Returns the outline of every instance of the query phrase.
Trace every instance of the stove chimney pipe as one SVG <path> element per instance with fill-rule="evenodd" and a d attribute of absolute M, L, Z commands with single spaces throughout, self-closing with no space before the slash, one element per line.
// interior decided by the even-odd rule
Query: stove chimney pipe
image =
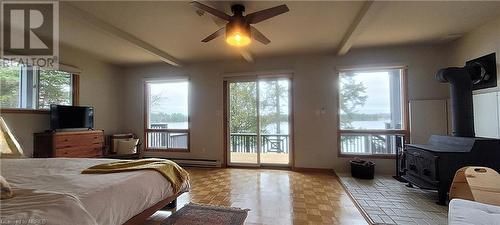
<path fill-rule="evenodd" d="M 472 91 L 473 89 L 473 83 L 478 82 L 478 80 L 482 80 L 484 73 L 484 68 L 479 64 L 473 64 L 462 67 L 452 67 L 439 70 L 436 76 L 437 80 L 443 83 L 450 83 L 451 87 L 450 89 L 451 99 L 452 123 L 452 135 L 460 137 L 475 137 L 474 128 L 473 105 Z"/>

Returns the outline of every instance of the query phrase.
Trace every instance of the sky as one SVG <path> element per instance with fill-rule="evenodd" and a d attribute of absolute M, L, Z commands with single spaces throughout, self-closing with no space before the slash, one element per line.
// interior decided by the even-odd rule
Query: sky
<path fill-rule="evenodd" d="M 368 97 L 364 106 L 357 109 L 359 113 L 373 114 L 378 113 L 390 113 L 390 97 L 389 76 L 388 72 L 366 72 L 362 73 L 355 73 L 354 79 L 358 82 L 361 82 L 365 85 L 366 89 L 365 95 Z"/>
<path fill-rule="evenodd" d="M 353 77 L 357 82 L 361 82 L 365 85 L 366 89 L 365 95 L 368 97 L 364 106 L 357 109 L 361 113 L 371 114 L 380 113 L 390 113 L 390 103 L 389 80 L 389 76 L 388 72 L 365 72 L 363 73 L 358 73 Z M 151 108 L 151 112 L 183 113 L 187 115 L 188 111 L 188 81 L 182 81 L 178 82 L 154 83 L 150 83 L 150 89 L 151 95 L 160 95 L 162 100 L 160 104 Z"/>
<path fill-rule="evenodd" d="M 150 111 L 153 113 L 162 112 L 170 114 L 175 113 L 181 113 L 188 116 L 188 81 L 181 81 L 179 82 L 151 83 L 149 84 L 151 96 L 158 95 L 161 97 L 160 104 L 154 105 L 156 106 L 151 106 Z"/>
<path fill-rule="evenodd" d="M 176 82 L 154 83 L 149 84 L 151 96 L 158 95 L 161 97 L 160 104 L 151 107 L 150 110 L 153 113 L 162 112 L 170 114 L 173 113 L 182 113 L 187 115 L 188 89 L 188 81 L 184 81 L 180 82 Z M 288 105 L 288 101 L 281 101 L 281 111 L 285 114 L 287 114 Z M 283 86 L 287 86 L 288 84 L 286 80 L 280 80 L 279 83 Z M 267 88 L 266 82 L 261 82 L 261 88 Z"/>

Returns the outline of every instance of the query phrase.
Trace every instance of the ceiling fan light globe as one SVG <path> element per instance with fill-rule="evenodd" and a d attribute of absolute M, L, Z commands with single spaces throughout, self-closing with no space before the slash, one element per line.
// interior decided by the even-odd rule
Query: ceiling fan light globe
<path fill-rule="evenodd" d="M 246 46 L 250 44 L 251 43 L 251 39 L 248 35 L 241 33 L 236 32 L 232 34 L 226 36 L 226 41 L 229 45 L 239 47 Z"/>

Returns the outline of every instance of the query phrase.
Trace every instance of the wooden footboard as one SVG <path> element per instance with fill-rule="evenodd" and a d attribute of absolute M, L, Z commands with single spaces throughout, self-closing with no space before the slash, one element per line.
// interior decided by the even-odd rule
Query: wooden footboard
<path fill-rule="evenodd" d="M 459 169 L 456 173 L 451 186 L 449 196 L 450 200 L 454 198 L 459 198 L 483 203 L 487 204 L 500 206 L 500 175 L 494 170 L 490 168 L 470 166 Z"/>
<path fill-rule="evenodd" d="M 149 208 L 146 209 L 142 212 L 136 215 L 124 223 L 123 225 L 140 225 L 144 224 L 147 219 L 156 212 L 161 209 L 165 207 L 176 200 L 183 192 L 178 193 L 178 194 L 168 197 Z"/>

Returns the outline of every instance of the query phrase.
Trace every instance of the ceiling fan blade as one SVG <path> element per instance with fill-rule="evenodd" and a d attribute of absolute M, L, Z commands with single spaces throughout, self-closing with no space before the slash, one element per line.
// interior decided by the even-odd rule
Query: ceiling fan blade
<path fill-rule="evenodd" d="M 242 48 L 240 48 L 238 49 L 240 54 L 244 60 L 250 63 L 253 63 L 254 62 L 254 58 L 250 52 L 246 49 Z"/>
<path fill-rule="evenodd" d="M 212 20 L 216 25 L 218 27 L 226 26 L 227 22 L 226 21 L 214 16 L 212 16 Z"/>
<path fill-rule="evenodd" d="M 281 5 L 279 6 L 278 6 L 263 10 L 249 14 L 246 17 L 248 23 L 251 24 L 255 24 L 268 19 L 287 12 L 289 11 L 289 8 L 285 5 Z"/>
<path fill-rule="evenodd" d="M 219 18 L 208 13 L 200 9 L 196 9 L 196 13 L 200 16 L 202 16 L 207 15 L 214 23 L 217 27 L 221 27 L 226 25 L 227 23 L 227 21 Z"/>
<path fill-rule="evenodd" d="M 192 4 L 191 5 L 198 8 L 215 16 L 219 18 L 223 19 L 227 21 L 230 21 L 232 17 L 223 12 L 206 5 L 195 1 L 194 1 L 190 3 Z"/>
<path fill-rule="evenodd" d="M 251 26 L 251 34 L 252 38 L 253 38 L 258 41 L 266 45 L 270 43 L 271 41 L 263 34 L 255 28 L 256 27 Z"/>
<path fill-rule="evenodd" d="M 225 2 L 217 1 L 210 1 L 210 3 L 211 7 L 222 12 L 224 12 L 225 4 L 226 4 Z M 219 28 L 226 25 L 228 22 L 228 21 L 212 15 L 210 14 L 208 15 L 212 18 L 211 19 L 217 26 Z"/>
<path fill-rule="evenodd" d="M 223 27 L 221 28 L 212 34 L 208 36 L 204 39 L 203 38 L 202 42 L 207 42 L 212 40 L 218 37 L 219 36 L 223 35 L 225 32 L 225 27 Z"/>

